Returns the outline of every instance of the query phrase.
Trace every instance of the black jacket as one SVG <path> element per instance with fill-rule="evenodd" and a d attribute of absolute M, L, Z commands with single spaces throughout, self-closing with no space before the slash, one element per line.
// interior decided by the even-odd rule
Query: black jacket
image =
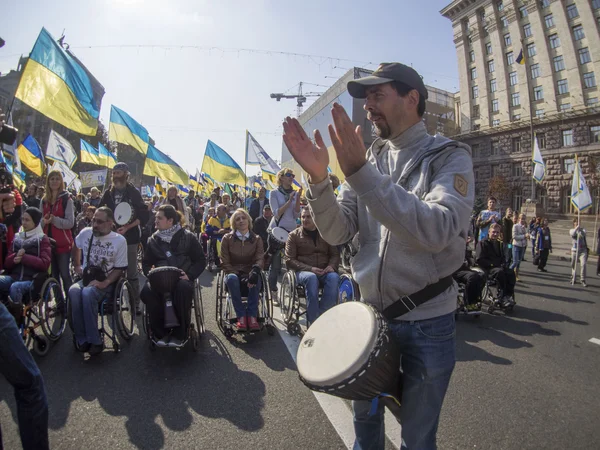
<path fill-rule="evenodd" d="M 490 269 L 504 266 L 505 262 L 503 243 L 498 240 L 492 240 L 487 238 L 478 242 L 476 250 L 476 264 L 485 269 Z"/>
<path fill-rule="evenodd" d="M 267 230 L 270 223 L 270 219 L 268 220 L 261 215 L 260 217 L 253 221 L 253 229 L 254 233 L 255 233 L 261 237 L 265 251 L 268 245 L 268 232 Z"/>
<path fill-rule="evenodd" d="M 203 271 L 206 265 L 204 253 L 200 243 L 196 237 L 192 233 L 185 229 L 181 229 L 175 233 L 170 243 L 161 240 L 156 237 L 156 233 L 149 238 L 142 264 L 143 273 L 147 275 L 152 267 L 174 266 L 183 270 L 191 281 L 195 280 Z M 171 252 L 171 257 L 167 256 L 166 251 Z"/>
<path fill-rule="evenodd" d="M 139 191 L 130 183 L 126 184 L 124 200 L 131 204 L 131 206 L 134 212 L 134 220 L 139 219 L 141 226 L 132 228 L 126 232 L 124 236 L 127 242 L 127 245 L 138 244 L 140 241 L 140 228 L 144 226 L 147 222 L 149 213 L 147 208 Z M 113 193 L 115 187 L 111 187 L 105 191 L 100 202 L 100 206 L 107 206 L 114 212 L 116 205 L 115 205 Z"/>
<path fill-rule="evenodd" d="M 262 212 L 260 209 L 260 202 L 258 198 L 257 198 L 252 201 L 252 202 L 250 206 L 249 213 L 252 219 L 255 220 L 259 217 L 262 216 Z M 268 198 L 265 198 L 264 201 L 263 207 L 270 204 Z"/>

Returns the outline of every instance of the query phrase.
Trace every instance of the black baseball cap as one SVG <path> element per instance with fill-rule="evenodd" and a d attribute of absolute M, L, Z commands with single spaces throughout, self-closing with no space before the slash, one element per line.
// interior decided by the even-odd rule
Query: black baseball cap
<path fill-rule="evenodd" d="M 418 91 L 420 95 L 426 99 L 428 98 L 428 93 L 421 77 L 413 68 L 400 63 L 381 63 L 377 69 L 369 76 L 354 80 L 348 82 L 347 87 L 348 91 L 353 98 L 366 98 L 366 91 L 368 87 L 376 85 L 383 84 L 395 81 L 400 82 Z"/>

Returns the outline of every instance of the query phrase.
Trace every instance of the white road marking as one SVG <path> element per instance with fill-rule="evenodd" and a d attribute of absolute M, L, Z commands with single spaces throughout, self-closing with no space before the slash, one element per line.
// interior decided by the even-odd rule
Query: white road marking
<path fill-rule="evenodd" d="M 588 340 L 590 341 L 589 342 L 599 345 L 600 345 L 600 339 L 596 338 L 592 338 Z"/>
<path fill-rule="evenodd" d="M 325 394 L 311 391 L 336 431 L 348 449 L 351 450 L 354 443 L 355 437 L 352 412 L 347 403 L 340 398 Z M 298 349 L 301 339 L 297 336 L 291 336 L 283 324 L 280 320 L 274 320 L 278 332 L 295 363 Z M 401 441 L 401 429 L 400 425 L 389 410 L 385 413 L 385 428 L 387 437 L 391 441 L 395 448 L 399 449 Z M 274 309 L 274 319 L 280 319 L 280 308 L 275 306 Z"/>

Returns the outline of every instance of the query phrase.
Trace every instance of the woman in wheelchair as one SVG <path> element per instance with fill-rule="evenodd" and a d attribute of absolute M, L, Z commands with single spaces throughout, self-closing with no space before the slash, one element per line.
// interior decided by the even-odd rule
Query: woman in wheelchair
<path fill-rule="evenodd" d="M 258 331 L 260 327 L 257 317 L 258 311 L 259 294 L 261 289 L 261 272 L 263 268 L 264 249 L 262 239 L 258 235 L 251 231 L 251 225 L 252 219 L 244 209 L 239 209 L 231 216 L 232 231 L 224 236 L 222 240 L 221 252 L 222 268 L 225 274 L 225 283 L 229 292 L 237 318 L 236 326 L 239 331 Z M 242 304 L 242 288 L 247 284 L 247 305 Z"/>
<path fill-rule="evenodd" d="M 191 311 L 194 289 L 194 280 L 200 276 L 206 265 L 205 257 L 200 243 L 194 234 L 182 227 L 182 214 L 170 205 L 163 205 L 158 209 L 155 220 L 156 231 L 149 239 L 142 265 L 143 272 L 147 276 L 152 268 L 171 266 L 181 268 L 181 276 L 172 295 L 174 310 L 180 326 L 170 329 L 165 329 L 165 311 L 164 298 L 152 290 L 149 281 L 146 282 L 139 296 L 146 306 L 153 337 L 157 339 L 160 345 L 176 347 L 181 346 L 186 339 L 191 318 Z"/>
<path fill-rule="evenodd" d="M 228 207 L 220 203 L 216 210 L 216 215 L 208 219 L 206 227 L 206 233 L 210 239 L 210 247 L 209 252 L 212 252 L 212 255 L 215 255 L 214 259 L 217 267 L 220 267 L 221 263 L 216 255 L 217 255 L 217 241 L 222 241 L 224 235 L 231 231 L 231 225 L 232 221 L 228 216 Z"/>
<path fill-rule="evenodd" d="M 42 213 L 39 209 L 31 207 L 26 209 L 22 217 L 22 227 L 20 232 L 15 236 L 4 265 L 7 274 L 0 275 L 0 292 L 5 300 L 7 293 L 14 304 L 21 304 L 25 294 L 32 289 L 34 277 L 39 273 L 46 273 L 50 267 L 51 259 L 51 244 L 49 238 L 44 234 L 41 223 Z"/>

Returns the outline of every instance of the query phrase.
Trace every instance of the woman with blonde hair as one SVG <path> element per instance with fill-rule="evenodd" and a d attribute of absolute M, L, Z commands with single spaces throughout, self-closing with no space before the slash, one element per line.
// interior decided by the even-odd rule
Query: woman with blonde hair
<path fill-rule="evenodd" d="M 74 240 L 71 231 L 74 226 L 75 220 L 73 200 L 65 189 L 63 176 L 61 172 L 57 170 L 52 170 L 47 177 L 45 187 L 45 193 L 42 199 L 43 209 L 43 217 L 42 222 L 45 234 L 56 242 L 56 247 L 52 253 L 52 276 L 58 280 L 62 280 L 64 292 L 68 292 L 72 282 L 70 271 L 70 266 L 71 252 Z"/>
<path fill-rule="evenodd" d="M 176 186 L 171 185 L 168 189 L 166 198 L 163 200 L 162 205 L 169 205 L 173 206 L 176 210 L 182 214 L 185 220 L 182 225 L 186 225 L 189 221 L 189 214 L 187 209 L 184 203 L 182 198 L 178 194 L 178 190 Z"/>
<path fill-rule="evenodd" d="M 237 319 L 236 327 L 240 331 L 257 331 L 261 328 L 257 320 L 258 314 L 259 293 L 261 288 L 261 279 L 260 275 L 263 268 L 264 247 L 261 237 L 252 231 L 252 220 L 247 211 L 238 208 L 231 217 L 232 230 L 223 237 L 221 245 L 221 253 L 222 269 L 225 274 L 225 283 L 231 296 Z M 243 305 L 242 300 L 241 287 L 244 283 L 248 286 L 248 297 L 247 306 Z"/>

